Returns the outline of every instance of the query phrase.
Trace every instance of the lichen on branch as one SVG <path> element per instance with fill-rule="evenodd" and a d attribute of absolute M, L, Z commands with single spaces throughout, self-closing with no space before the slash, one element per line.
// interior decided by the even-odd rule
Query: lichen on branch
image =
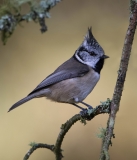
<path fill-rule="evenodd" d="M 1 37 L 3 44 L 6 44 L 7 40 L 13 33 L 17 25 L 21 23 L 23 21 L 29 22 L 31 21 L 38 22 L 41 27 L 41 29 L 40 29 L 42 33 L 47 31 L 47 26 L 45 22 L 45 18 L 50 18 L 50 12 L 49 14 L 50 9 L 56 5 L 57 3 L 61 1 L 62 0 L 39 0 L 41 1 L 33 0 L 5 0 L 3 4 L 1 4 L 0 9 L 0 29 Z M 22 8 L 24 5 L 28 5 L 29 6 L 29 10 L 27 13 L 23 14 L 22 12 Z"/>

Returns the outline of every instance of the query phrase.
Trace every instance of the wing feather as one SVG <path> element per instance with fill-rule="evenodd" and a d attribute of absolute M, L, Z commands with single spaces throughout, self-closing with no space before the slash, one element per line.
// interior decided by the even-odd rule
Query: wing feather
<path fill-rule="evenodd" d="M 87 73 L 89 72 L 89 68 L 86 66 L 81 69 L 79 68 L 74 68 L 76 69 L 72 68 L 70 69 L 57 72 L 54 73 L 49 76 L 42 81 L 29 95 L 30 95 L 42 89 L 49 87 L 49 86 L 62 81 L 68 79 L 79 77 L 83 76 Z"/>

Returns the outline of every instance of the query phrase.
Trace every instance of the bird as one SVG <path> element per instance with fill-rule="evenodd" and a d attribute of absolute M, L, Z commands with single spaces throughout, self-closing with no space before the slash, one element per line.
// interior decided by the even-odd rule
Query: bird
<path fill-rule="evenodd" d="M 48 76 L 32 91 L 24 98 L 20 100 L 11 106 L 11 108 L 7 111 L 9 112 L 14 109 L 30 100 L 34 98 L 38 98 L 45 97 L 50 100 L 53 101 L 61 103 L 66 103 L 71 104 L 81 109 L 81 111 L 85 109 L 78 104 L 80 103 L 84 105 L 89 108 L 92 108 L 92 106 L 82 101 L 91 93 L 91 92 L 96 85 L 100 78 L 100 73 L 103 67 L 105 60 L 106 59 L 110 57 L 106 55 L 103 49 L 94 37 L 92 33 L 92 30 L 90 26 L 82 43 L 75 52 L 73 56 L 62 64 L 52 73 Z"/>

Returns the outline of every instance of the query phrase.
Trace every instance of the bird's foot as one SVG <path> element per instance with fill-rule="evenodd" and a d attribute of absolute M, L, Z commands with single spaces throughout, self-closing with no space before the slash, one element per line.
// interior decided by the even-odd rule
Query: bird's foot
<path fill-rule="evenodd" d="M 86 102 L 80 102 L 83 104 L 88 107 L 88 109 L 84 109 L 81 111 L 80 112 L 81 117 L 82 117 L 87 120 L 91 120 L 92 118 L 92 116 L 91 115 L 94 109 L 93 108 L 91 105 L 84 103 Z"/>
<path fill-rule="evenodd" d="M 74 103 L 73 105 L 80 109 L 81 109 L 80 114 L 82 117 L 87 117 L 88 120 L 90 118 L 88 118 L 93 109 L 93 107 L 89 105 L 84 102 L 80 102 L 83 104 L 87 107 L 89 108 L 87 109 L 88 108 L 84 108 Z"/>
<path fill-rule="evenodd" d="M 83 108 L 80 112 L 80 114 L 83 118 L 84 117 L 88 114 L 88 109 L 87 108 Z"/>

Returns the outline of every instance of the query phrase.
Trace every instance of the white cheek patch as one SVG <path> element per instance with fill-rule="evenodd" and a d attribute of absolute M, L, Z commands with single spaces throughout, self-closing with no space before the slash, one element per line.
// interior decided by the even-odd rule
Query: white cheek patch
<path fill-rule="evenodd" d="M 93 68 L 95 68 L 96 64 L 94 61 L 90 61 L 92 62 L 86 62 L 87 65 Z"/>
<path fill-rule="evenodd" d="M 95 61 L 94 59 L 89 62 L 86 62 L 81 59 L 78 55 L 76 51 L 75 55 L 76 59 L 83 64 L 85 64 L 93 68 L 95 68 L 96 64 L 98 61 L 99 60 Z"/>

